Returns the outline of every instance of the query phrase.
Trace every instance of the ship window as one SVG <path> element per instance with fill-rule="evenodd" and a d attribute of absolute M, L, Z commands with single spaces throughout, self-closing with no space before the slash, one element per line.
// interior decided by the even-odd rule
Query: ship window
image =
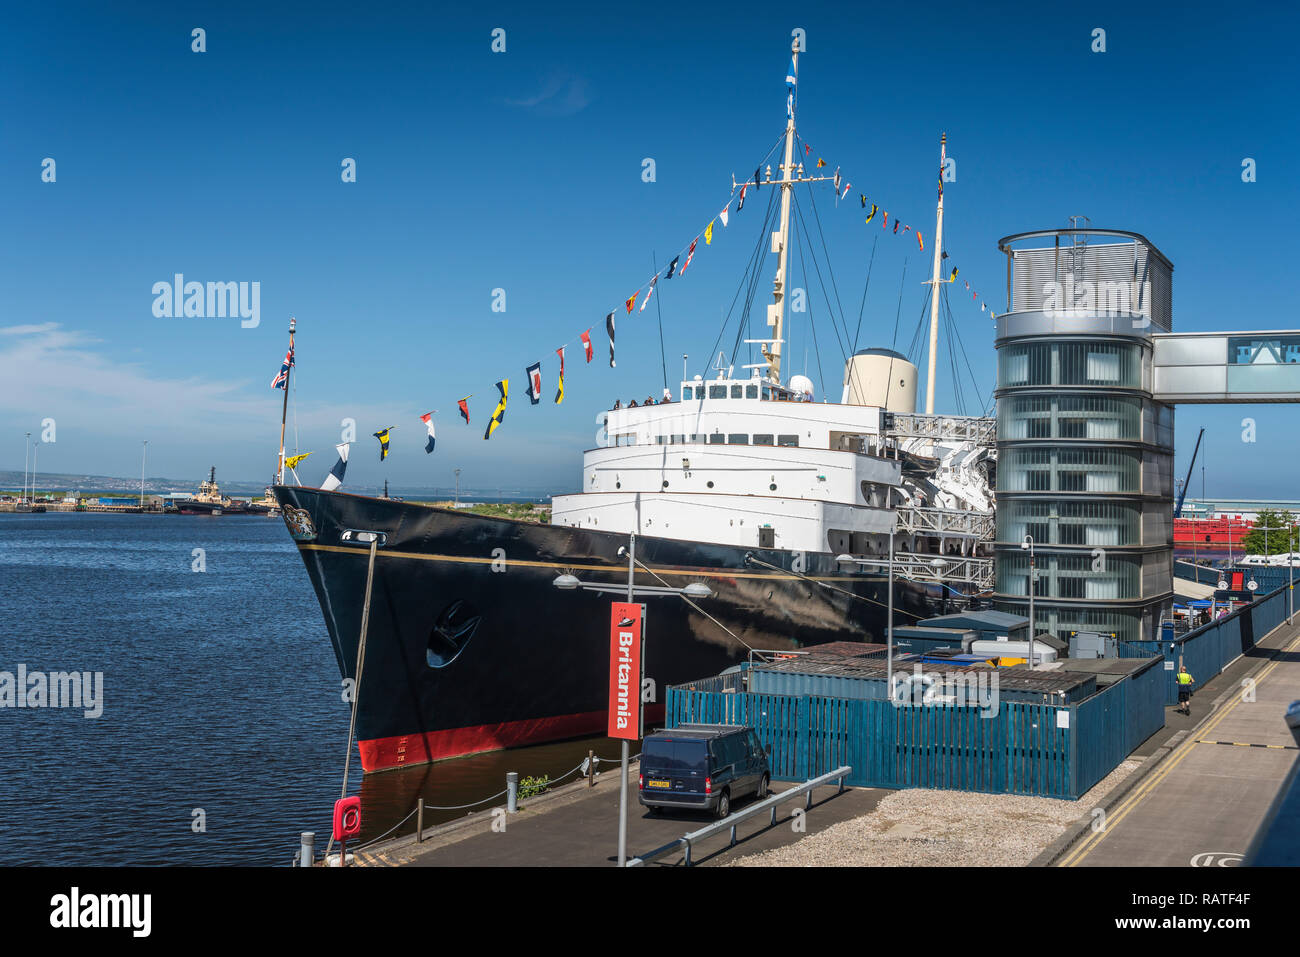
<path fill-rule="evenodd" d="M 730 387 L 730 397 L 734 399 L 742 398 L 743 388 L 740 384 L 735 384 Z"/>
<path fill-rule="evenodd" d="M 668 444 L 668 437 L 663 435 L 659 435 L 655 437 L 656 444 Z"/>
<path fill-rule="evenodd" d="M 766 385 L 762 387 L 762 396 L 761 396 L 763 400 L 770 400 L 772 397 L 772 392 L 771 388 Z"/>
<path fill-rule="evenodd" d="M 774 436 L 771 434 L 755 434 L 753 437 L 753 445 L 770 446 L 774 446 Z"/>
<path fill-rule="evenodd" d="M 743 434 L 729 434 L 727 437 L 727 444 L 736 445 L 749 445 L 749 435 L 741 433 Z"/>
<path fill-rule="evenodd" d="M 716 433 L 709 435 L 709 444 L 724 444 L 726 437 L 720 433 Z"/>
<path fill-rule="evenodd" d="M 758 541 L 759 547 L 766 548 L 774 548 L 774 529 L 769 526 L 767 527 L 760 527 L 758 530 Z"/>
<path fill-rule="evenodd" d="M 758 386 L 755 384 L 745 386 L 745 398 L 754 399 L 758 398 Z"/>
<path fill-rule="evenodd" d="M 709 386 L 708 395 L 709 399 L 725 399 L 727 396 L 727 391 L 726 386 L 719 385 Z"/>
<path fill-rule="evenodd" d="M 682 397 L 684 401 L 693 399 L 693 387 L 687 386 L 682 388 Z"/>
<path fill-rule="evenodd" d="M 702 443 L 706 442 L 706 436 L 703 434 L 691 434 L 688 438 L 689 441 L 693 443 Z"/>
<path fill-rule="evenodd" d="M 789 435 L 778 435 L 777 440 L 777 444 L 782 447 L 799 447 L 799 440 L 797 434 Z"/>
<path fill-rule="evenodd" d="M 671 441 L 675 444 L 684 444 L 686 441 L 686 436 L 682 434 L 677 434 L 672 436 Z"/>

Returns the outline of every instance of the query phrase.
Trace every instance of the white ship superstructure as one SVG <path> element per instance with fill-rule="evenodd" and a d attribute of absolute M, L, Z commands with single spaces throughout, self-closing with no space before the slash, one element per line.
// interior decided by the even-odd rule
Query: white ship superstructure
<path fill-rule="evenodd" d="M 678 401 L 608 412 L 606 427 L 609 445 L 584 453 L 583 493 L 554 497 L 552 523 L 732 545 L 797 551 L 875 554 L 883 552 L 894 525 L 902 467 L 880 430 L 880 408 L 815 402 L 768 379 L 722 378 L 682 382 Z"/>
<path fill-rule="evenodd" d="M 876 406 L 812 401 L 810 393 L 791 390 L 766 379 L 723 376 L 681 382 L 677 401 L 609 411 L 605 427 L 607 444 L 584 453 L 583 492 L 553 498 L 552 524 L 734 546 L 868 556 L 886 555 L 891 531 L 903 556 L 944 555 L 976 559 L 993 534 L 989 472 L 994 454 L 991 418 L 917 415 Z M 795 385 L 810 389 L 798 376 Z"/>
<path fill-rule="evenodd" d="M 675 401 L 612 409 L 605 418 L 605 443 L 584 453 L 582 492 L 552 498 L 552 525 L 730 546 L 874 558 L 888 555 L 891 540 L 906 564 L 924 566 L 928 556 L 957 555 L 958 577 L 980 586 L 992 583 L 991 563 L 980 558 L 980 544 L 993 538 L 991 474 L 995 432 L 992 418 L 915 415 L 918 369 L 905 357 L 889 349 L 865 349 L 847 360 L 841 402 L 814 401 L 812 382 L 802 375 L 782 384 L 781 369 L 788 259 L 791 192 L 795 185 L 833 178 L 807 173 L 795 156 L 795 107 L 791 92 L 782 162 L 774 179 L 769 165 L 764 183 L 780 189 L 780 219 L 769 249 L 778 257 L 767 318 L 772 338 L 744 341 L 760 346 L 765 362 L 745 367 L 753 374 L 739 378 L 721 361 L 716 378 L 681 380 Z M 932 310 L 927 411 L 932 411 L 938 309 Z M 931 285 L 936 305 L 942 285 L 940 245 L 937 241 Z M 793 50 L 790 83 L 795 81 L 799 51 Z M 942 182 L 936 215 L 942 223 Z"/>

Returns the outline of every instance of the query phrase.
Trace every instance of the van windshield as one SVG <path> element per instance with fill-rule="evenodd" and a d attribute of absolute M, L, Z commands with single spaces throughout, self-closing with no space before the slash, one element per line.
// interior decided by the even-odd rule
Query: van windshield
<path fill-rule="evenodd" d="M 646 738 L 641 759 L 643 766 L 666 770 L 706 770 L 707 762 L 707 754 L 704 740 L 693 739 Z"/>

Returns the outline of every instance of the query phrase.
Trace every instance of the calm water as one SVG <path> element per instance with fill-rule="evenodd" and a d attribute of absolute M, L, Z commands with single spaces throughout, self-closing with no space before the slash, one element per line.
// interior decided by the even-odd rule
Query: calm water
<path fill-rule="evenodd" d="M 332 804 L 339 797 L 349 713 L 321 615 L 304 568 L 280 520 L 263 518 L 57 513 L 21 515 L 0 513 L 0 670 L 103 672 L 103 714 L 91 720 L 79 709 L 0 709 L 0 842 L 7 864 L 288 864 L 303 830 L 317 831 L 319 851 L 328 835 Z M 555 777 L 576 765 L 592 747 L 603 757 L 617 756 L 617 744 L 599 739 L 489 754 L 362 778 L 354 751 L 349 792 L 363 795 L 364 840 L 385 833 L 411 811 L 421 793 L 431 805 L 463 805 L 503 790 L 506 770 Z M 427 821 L 447 820 L 468 811 L 429 812 Z M 194 550 L 202 548 L 207 571 L 193 572 Z M 202 809 L 206 831 L 195 832 L 196 809 Z"/>

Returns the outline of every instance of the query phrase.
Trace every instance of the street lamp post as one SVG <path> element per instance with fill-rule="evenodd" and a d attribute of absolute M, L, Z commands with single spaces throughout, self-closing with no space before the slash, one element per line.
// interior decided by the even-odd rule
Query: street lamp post
<path fill-rule="evenodd" d="M 895 539 L 895 530 L 891 528 L 889 540 L 887 616 L 887 678 L 886 689 L 892 700 L 893 692 L 893 643 L 894 630 L 893 591 Z"/>
<path fill-rule="evenodd" d="M 27 500 L 28 469 L 30 446 L 30 439 L 31 433 L 27 431 L 25 440 L 24 461 L 24 474 L 23 487 L 20 499 L 20 504 L 26 504 Z"/>
<path fill-rule="evenodd" d="M 887 569 L 888 580 L 887 591 L 887 605 L 886 640 L 887 648 L 886 671 L 886 684 L 887 692 L 892 698 L 893 690 L 893 619 L 893 590 L 895 555 L 895 531 L 891 530 L 889 538 L 889 552 L 886 561 L 882 562 L 876 559 L 860 558 L 847 553 L 837 555 L 835 560 L 837 564 L 847 564 L 852 563 L 862 566 L 878 566 L 883 564 Z"/>
<path fill-rule="evenodd" d="M 618 855 L 618 866 L 625 867 L 627 858 L 626 847 L 628 804 L 628 785 L 630 754 L 630 747 L 628 738 L 621 738 L 621 762 Z M 628 565 L 627 602 L 632 603 L 635 596 L 634 578 L 635 566 L 635 531 L 629 534 L 629 544 L 627 549 Z M 641 628 L 642 646 L 639 658 L 640 669 L 644 670 L 644 627 Z M 640 678 L 638 674 L 637 679 L 637 696 L 641 697 Z M 644 733 L 643 726 L 639 732 Z"/>
<path fill-rule="evenodd" d="M 144 487 L 145 465 L 147 457 L 147 450 L 148 440 L 142 440 L 142 462 L 141 479 L 140 506 L 143 511 L 144 506 Z"/>
<path fill-rule="evenodd" d="M 635 533 L 631 533 L 628 547 L 620 547 L 617 554 L 628 558 L 628 578 L 626 587 L 605 583 L 584 582 L 570 574 L 561 574 L 553 582 L 554 587 L 564 590 L 579 589 L 616 594 L 625 591 L 628 603 L 635 601 L 637 595 L 676 595 L 686 600 L 711 597 L 714 593 L 708 586 L 698 582 L 694 582 L 682 588 L 667 586 L 636 586 L 634 576 L 637 563 L 635 556 Z M 625 867 L 627 860 L 627 845 L 628 785 L 630 756 L 628 739 L 622 738 L 621 743 L 621 772 L 618 847 L 618 867 Z M 641 640 L 644 647 L 644 632 Z M 644 654 L 641 659 L 644 668 Z"/>
<path fill-rule="evenodd" d="M 1294 540 L 1296 529 L 1294 523 L 1287 526 L 1257 526 L 1257 528 L 1263 530 L 1264 534 L 1266 564 L 1271 566 L 1269 547 L 1269 532 L 1285 528 L 1288 532 L 1288 550 L 1287 555 L 1288 577 L 1288 613 L 1287 617 L 1288 625 L 1292 624 L 1294 612 L 1294 575 L 1295 545 Z"/>
<path fill-rule="evenodd" d="M 459 492 L 459 480 L 461 472 L 461 468 L 457 468 L 453 471 L 455 472 L 456 484 L 454 506 L 458 508 Z"/>
<path fill-rule="evenodd" d="M 1034 639 L 1035 633 L 1034 600 L 1036 577 L 1034 542 L 1032 535 L 1026 534 L 1021 544 L 1022 550 L 1028 550 L 1029 556 L 1028 590 L 1029 604 L 1029 626 L 1028 649 L 1028 664 L 1031 671 L 1034 665 Z"/>

